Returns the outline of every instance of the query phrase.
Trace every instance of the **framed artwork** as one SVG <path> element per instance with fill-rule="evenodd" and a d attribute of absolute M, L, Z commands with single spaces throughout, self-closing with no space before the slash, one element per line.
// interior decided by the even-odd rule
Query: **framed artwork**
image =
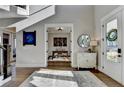
<path fill-rule="evenodd" d="M 59 38 L 54 38 L 53 42 L 54 40 L 54 45 L 55 47 L 59 46 Z"/>
<path fill-rule="evenodd" d="M 63 46 L 67 46 L 67 38 L 63 38 L 63 42 L 62 40 L 63 43 Z"/>
<path fill-rule="evenodd" d="M 54 44 L 53 44 L 55 47 L 64 46 L 66 47 L 67 45 L 67 38 L 65 37 L 55 37 L 53 41 L 54 41 Z"/>
<path fill-rule="evenodd" d="M 26 45 L 32 45 L 36 46 L 36 31 L 32 32 L 27 32 L 23 31 L 23 46 Z"/>

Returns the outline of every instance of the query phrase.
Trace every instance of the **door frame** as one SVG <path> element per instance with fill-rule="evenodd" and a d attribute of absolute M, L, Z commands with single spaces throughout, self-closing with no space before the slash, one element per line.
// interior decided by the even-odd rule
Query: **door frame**
<path fill-rule="evenodd" d="M 16 33 L 8 29 L 8 27 L 0 27 L 0 31 L 1 29 L 0 33 L 1 41 L 1 45 L 3 45 L 3 33 L 9 34 L 10 35 L 9 40 L 10 40 L 9 42 L 10 46 L 12 44 L 13 46 L 13 39 L 12 41 L 13 35 L 13 33 Z M 1 86 L 6 83 L 12 79 L 12 76 L 9 77 L 5 79 L 6 80 L 0 80 L 0 86 Z M 1 61 L 1 65 L 3 65 L 3 58 L 0 59 Z M 3 51 L 1 51 L 1 55 L 2 53 L 1 57 L 3 57 Z M 3 75 L 1 76 L 2 78 L 3 79 Z M 14 50 L 12 50 L 11 53 L 13 53 L 12 51 Z M 11 26 L 10 28 L 12 28 Z M 10 54 L 12 55 L 14 54 Z"/>
<path fill-rule="evenodd" d="M 124 16 L 123 18 L 124 14 L 124 6 L 119 6 L 119 7 L 115 9 L 111 12 L 105 16 L 101 19 L 101 62 L 99 70 L 104 73 L 105 73 L 104 69 L 103 65 L 104 67 L 105 56 L 103 54 L 105 50 L 104 51 L 105 47 L 104 49 L 105 44 L 104 46 L 104 41 L 103 36 L 104 38 L 105 34 L 103 31 L 105 31 L 104 23 L 105 25 L 104 21 L 105 21 L 118 13 L 121 12 L 121 18 L 122 20 L 120 29 L 122 30 L 122 35 L 124 34 L 124 30 L 123 32 L 124 28 Z M 121 79 L 122 77 L 121 84 L 123 84 L 124 86 L 124 57 L 123 59 L 124 53 L 124 49 L 123 51 L 124 45 L 124 40 L 123 42 L 124 37 L 123 36 L 121 36 L 122 42 L 122 46 L 121 44 L 122 50 L 122 60 L 121 73 L 121 77 L 122 75 Z"/>
<path fill-rule="evenodd" d="M 14 44 L 13 40 L 13 36 L 14 32 L 10 31 L 12 30 L 7 29 L 8 27 L 4 27 L 3 32 L 1 33 L 9 34 L 9 45 L 11 45 L 11 53 L 10 60 L 13 61 L 14 60 L 13 57 L 13 42 Z M 3 34 L 2 36 L 2 42 L 3 40 Z M 9 27 L 11 28 L 12 28 L 14 27 Z M 3 45 L 3 42 L 2 43 Z"/>
<path fill-rule="evenodd" d="M 9 44 L 13 43 L 11 41 L 12 34 L 11 36 L 11 33 L 9 32 L 10 31 L 5 28 L 7 27 L 0 27 L 1 33 L 0 31 L 1 41 L 1 45 L 3 45 L 3 33 L 8 34 L 9 34 Z M 3 59 L 2 56 L 4 55 L 1 55 L 1 64 L 3 64 Z M 3 54 L 3 51 L 1 51 L 1 54 Z"/>
<path fill-rule="evenodd" d="M 48 36 L 47 29 L 49 27 L 71 27 L 72 32 L 71 33 L 71 42 L 72 40 L 71 45 L 71 67 L 73 67 L 73 60 L 74 62 L 73 55 L 73 46 L 74 48 L 73 43 L 74 43 L 73 40 L 74 42 L 73 38 L 74 34 L 73 36 L 74 29 L 73 28 L 73 24 L 71 23 L 61 23 L 63 24 L 59 23 L 54 23 L 56 24 L 45 24 L 45 67 L 49 66 L 48 65 L 48 59 L 47 61 L 48 57 L 47 59 L 48 56 L 46 52 L 47 52 L 47 43 L 46 42 L 48 41 L 48 37 L 46 36 Z"/>

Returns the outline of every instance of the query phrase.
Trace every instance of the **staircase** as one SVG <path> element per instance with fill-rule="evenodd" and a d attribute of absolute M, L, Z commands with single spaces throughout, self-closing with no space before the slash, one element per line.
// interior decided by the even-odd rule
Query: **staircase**
<path fill-rule="evenodd" d="M 42 9 L 35 12 L 29 15 L 29 17 L 26 17 L 28 18 L 22 20 L 18 22 L 8 26 L 9 27 L 16 27 L 16 32 L 18 32 L 32 25 L 45 19 L 49 17 L 54 15 L 55 13 L 55 6 L 54 5 L 50 5 L 48 6 L 47 6 L 43 8 Z"/>

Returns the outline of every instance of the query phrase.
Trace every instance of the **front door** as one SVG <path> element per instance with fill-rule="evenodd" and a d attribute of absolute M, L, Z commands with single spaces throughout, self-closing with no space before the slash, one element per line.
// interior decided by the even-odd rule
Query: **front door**
<path fill-rule="evenodd" d="M 122 36 L 121 32 L 122 34 L 121 25 L 121 12 L 118 13 L 104 20 L 102 24 L 104 25 L 102 25 L 104 29 L 102 30 L 103 34 L 103 43 L 104 41 L 103 45 L 104 49 L 103 47 L 103 51 L 102 55 L 104 55 L 103 58 L 104 56 L 103 60 L 104 58 L 103 63 L 103 69 L 104 73 L 105 73 L 109 76 L 113 78 L 115 80 L 121 83 L 122 81 Z"/>

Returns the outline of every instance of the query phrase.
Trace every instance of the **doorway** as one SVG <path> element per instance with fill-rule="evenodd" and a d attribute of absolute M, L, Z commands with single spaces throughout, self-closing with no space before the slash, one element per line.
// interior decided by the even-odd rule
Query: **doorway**
<path fill-rule="evenodd" d="M 48 67 L 50 65 L 55 66 L 53 65 L 58 66 L 64 67 L 65 66 L 72 67 L 73 61 L 73 41 L 72 43 L 73 39 L 72 41 L 73 37 L 73 25 L 71 24 L 48 24 L 46 25 L 45 26 L 45 57 L 46 67 Z"/>
<path fill-rule="evenodd" d="M 112 77 L 112 78 L 120 83 L 122 83 L 122 63 L 123 65 L 122 56 L 122 19 L 121 14 L 122 16 L 121 12 L 118 12 L 114 14 L 109 16 L 102 20 L 102 54 L 101 52 L 102 57 L 101 62 L 102 60 L 102 71 L 109 76 Z"/>
<path fill-rule="evenodd" d="M 4 64 L 3 68 L 4 78 L 5 79 L 11 75 L 12 74 L 8 73 L 8 66 L 10 65 L 8 65 L 10 61 L 10 47 L 9 42 L 10 38 L 9 40 L 10 36 L 10 35 L 6 33 L 3 33 L 3 46 L 5 49 L 3 51 L 3 58 L 4 62 L 3 66 Z"/>
<path fill-rule="evenodd" d="M 10 80 L 15 78 L 15 76 L 14 76 L 15 74 L 12 74 L 16 71 L 15 68 L 15 63 L 13 55 L 14 54 L 13 52 L 14 48 L 13 50 L 14 44 L 13 46 L 14 42 L 13 42 L 15 37 L 14 35 L 16 31 L 15 27 L 8 27 L 10 28 L 6 27 L 0 27 L 1 32 L 0 35 L 0 83 L 1 81 L 0 86 L 4 84 Z"/>

